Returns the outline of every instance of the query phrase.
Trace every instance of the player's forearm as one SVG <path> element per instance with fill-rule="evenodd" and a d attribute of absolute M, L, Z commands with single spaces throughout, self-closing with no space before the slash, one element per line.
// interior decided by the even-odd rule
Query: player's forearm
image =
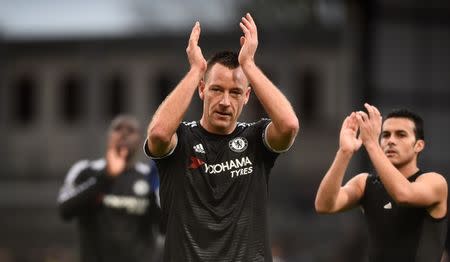
<path fill-rule="evenodd" d="M 168 144 L 175 133 L 187 110 L 191 102 L 193 95 L 199 84 L 199 83 L 203 76 L 203 71 L 194 68 L 192 68 L 170 94 L 166 98 L 161 104 L 154 115 L 152 120 L 149 125 L 148 130 L 148 137 L 150 142 L 154 144 L 164 143 Z"/>
<path fill-rule="evenodd" d="M 253 90 L 267 113 L 271 119 L 274 126 L 281 133 L 291 137 L 293 137 L 297 134 L 299 127 L 299 121 L 290 103 L 282 93 L 265 75 L 254 63 L 249 63 L 242 66 L 244 72 L 252 86 Z"/>
<path fill-rule="evenodd" d="M 412 192 L 410 188 L 411 184 L 404 176 L 389 160 L 386 156 L 383 151 L 378 144 L 374 142 L 375 143 L 365 144 L 365 147 L 367 151 L 372 163 L 389 195 L 398 203 L 404 203 L 409 201 L 407 199 L 411 197 Z"/>
<path fill-rule="evenodd" d="M 342 150 L 338 150 L 335 158 L 330 168 L 327 172 L 322 181 L 317 192 L 315 203 L 315 208 L 317 212 L 322 213 L 327 213 L 334 212 L 335 208 L 342 185 L 344 175 L 349 163 L 352 156 L 352 153 L 340 151 Z"/>

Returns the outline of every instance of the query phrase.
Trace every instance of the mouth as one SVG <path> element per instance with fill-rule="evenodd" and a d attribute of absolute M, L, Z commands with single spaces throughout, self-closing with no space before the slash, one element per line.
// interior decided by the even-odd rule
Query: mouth
<path fill-rule="evenodd" d="M 117 141 L 117 147 L 120 148 L 128 148 L 130 147 L 130 143 L 127 139 L 123 139 L 123 138 Z"/>
<path fill-rule="evenodd" d="M 233 115 L 229 112 L 215 111 L 215 114 L 222 118 L 230 117 Z"/>
<path fill-rule="evenodd" d="M 387 149 L 389 150 L 385 150 L 385 155 L 389 157 L 389 156 L 393 156 L 398 154 L 398 153 L 397 151 L 392 149 Z"/>

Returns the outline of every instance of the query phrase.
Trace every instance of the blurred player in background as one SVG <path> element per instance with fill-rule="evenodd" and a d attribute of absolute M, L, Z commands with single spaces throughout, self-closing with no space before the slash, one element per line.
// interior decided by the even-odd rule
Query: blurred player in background
<path fill-rule="evenodd" d="M 157 229 L 160 217 L 159 200 L 159 180 L 156 167 L 152 161 L 150 166 L 136 161 L 136 154 L 140 148 L 141 139 L 139 123 L 133 116 L 122 115 L 115 118 L 110 125 L 105 157 L 97 160 L 82 160 L 74 164 L 68 172 L 58 197 L 59 208 L 61 216 L 65 220 L 77 219 L 80 241 L 80 257 L 82 262 L 106 262 L 121 261 L 133 262 L 154 261 L 155 236 L 159 233 Z"/>

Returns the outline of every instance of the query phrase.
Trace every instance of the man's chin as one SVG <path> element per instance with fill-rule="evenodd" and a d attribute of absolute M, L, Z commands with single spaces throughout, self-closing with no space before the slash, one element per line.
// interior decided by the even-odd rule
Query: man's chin
<path fill-rule="evenodd" d="M 389 159 L 392 165 L 398 169 L 399 168 L 403 167 L 406 163 L 397 159 L 389 158 L 391 159 Z"/>

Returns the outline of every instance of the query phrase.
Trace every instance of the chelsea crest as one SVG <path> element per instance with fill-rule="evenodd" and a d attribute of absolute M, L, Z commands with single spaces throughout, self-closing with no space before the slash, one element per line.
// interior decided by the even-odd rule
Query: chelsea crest
<path fill-rule="evenodd" d="M 229 141 L 229 148 L 233 151 L 239 153 L 245 151 L 248 145 L 248 141 L 243 137 L 238 137 Z"/>

